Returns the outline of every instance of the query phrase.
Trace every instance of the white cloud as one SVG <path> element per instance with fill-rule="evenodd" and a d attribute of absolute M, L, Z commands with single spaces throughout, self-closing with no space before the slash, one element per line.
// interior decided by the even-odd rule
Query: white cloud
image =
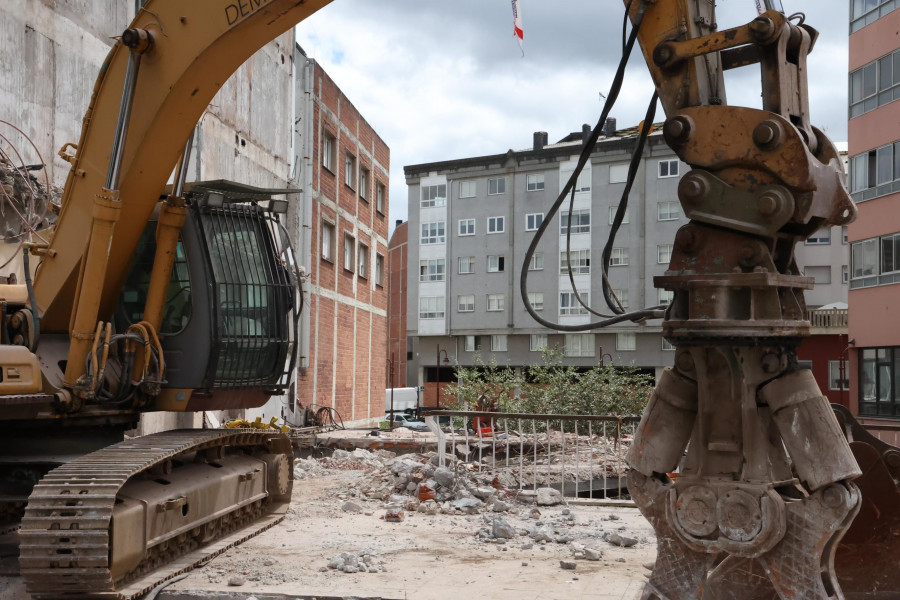
<path fill-rule="evenodd" d="M 298 42 L 328 73 L 391 148 L 391 220 L 407 218 L 407 196 L 403 169 L 405 165 L 501 153 L 530 146 L 533 131 L 547 131 L 552 142 L 587 123 L 595 124 L 602 108 L 598 93 L 607 93 L 621 52 L 622 10 L 618 2 L 523 1 L 526 57 L 522 58 L 512 34 L 512 16 L 508 1 L 458 0 L 449 3 L 430 0 L 337 0 L 297 27 Z M 784 0 L 786 10 L 806 10 L 807 22 L 823 30 L 809 62 L 811 110 L 814 123 L 824 127 L 835 140 L 846 139 L 846 84 L 847 44 L 846 3 L 835 0 L 808 1 Z M 619 101 L 612 113 L 620 127 L 634 125 L 642 118 L 653 89 L 642 58 L 636 48 Z M 729 77 L 729 102 L 742 105 L 759 106 L 758 69 L 752 66 L 736 77 Z M 719 29 L 735 26 L 756 16 L 751 2 L 719 2 Z"/>

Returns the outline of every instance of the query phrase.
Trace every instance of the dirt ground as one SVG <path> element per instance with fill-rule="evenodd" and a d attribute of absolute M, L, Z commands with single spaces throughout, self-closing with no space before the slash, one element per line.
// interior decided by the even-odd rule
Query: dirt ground
<path fill-rule="evenodd" d="M 234 548 L 167 588 L 166 593 L 182 590 L 252 594 L 282 593 L 309 596 L 356 596 L 394 599 L 439 600 L 471 598 L 531 600 L 552 599 L 633 600 L 639 598 L 647 571 L 643 565 L 654 560 L 656 545 L 652 530 L 636 509 L 573 505 L 539 506 L 540 515 L 532 514 L 533 505 L 516 505 L 504 513 L 452 514 L 427 514 L 407 511 L 402 522 L 385 522 L 385 501 L 364 498 L 362 492 L 371 476 L 370 471 L 329 469 L 296 482 L 290 513 L 280 525 Z M 328 568 L 329 560 L 342 553 L 359 553 L 365 551 L 371 556 L 369 572 L 348 573 Z M 26 600 L 19 578 L 0 576 L 0 599 Z M 498 515 L 516 531 L 511 539 L 497 539 L 487 533 Z M 638 539 L 637 545 L 626 549 L 603 540 L 612 532 Z M 591 561 L 574 555 L 585 548 L 602 552 L 601 560 Z M 549 533 L 552 540 L 534 541 L 535 528 Z M 348 500 L 356 503 L 362 512 L 345 512 L 342 508 Z M 576 570 L 563 570 L 561 561 L 574 561 Z M 7 559 L 6 569 L 14 568 Z"/>

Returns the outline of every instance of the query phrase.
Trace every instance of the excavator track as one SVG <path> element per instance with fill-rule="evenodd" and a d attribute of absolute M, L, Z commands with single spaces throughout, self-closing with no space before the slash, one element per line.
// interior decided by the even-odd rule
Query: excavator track
<path fill-rule="evenodd" d="M 284 517 L 290 498 L 292 471 L 291 445 L 287 437 L 276 433 L 242 429 L 167 432 L 128 440 L 78 458 L 48 473 L 35 487 L 27 505 L 20 529 L 20 568 L 28 591 L 35 598 L 94 598 L 129 600 L 144 595 L 155 587 L 278 523 Z M 195 510 L 190 491 L 179 492 L 169 479 L 175 480 L 182 461 L 187 464 L 187 479 L 195 480 L 209 479 L 208 475 L 197 477 L 189 469 L 228 470 L 229 459 L 237 464 L 230 471 L 243 470 L 230 489 L 212 477 L 214 488 L 204 488 L 203 494 L 228 496 L 235 488 L 253 486 L 253 490 L 236 501 L 218 499 L 228 505 L 210 514 L 192 515 L 186 524 L 158 534 L 152 532 L 163 519 L 177 520 Z M 133 531 L 139 531 L 144 524 L 144 541 L 154 535 L 152 547 L 146 542 L 134 552 L 114 547 L 114 541 L 124 538 L 133 545 Z M 139 494 L 149 486 L 173 488 L 172 498 L 148 495 L 144 499 Z M 271 468 L 272 456 L 279 468 Z M 248 470 L 245 465 L 263 465 Z M 126 561 L 118 557 L 125 551 Z"/>

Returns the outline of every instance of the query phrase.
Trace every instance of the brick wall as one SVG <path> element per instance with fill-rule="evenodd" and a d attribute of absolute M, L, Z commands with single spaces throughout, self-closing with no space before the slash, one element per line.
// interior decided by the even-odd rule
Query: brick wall
<path fill-rule="evenodd" d="M 309 368 L 300 371 L 298 393 L 302 405 L 329 406 L 335 408 L 346 423 L 381 417 L 386 377 L 387 319 L 387 288 L 375 284 L 376 254 L 385 255 L 383 282 L 387 281 L 387 245 L 390 154 L 388 147 L 320 66 L 315 65 L 313 182 L 315 199 L 312 212 L 312 263 L 310 267 L 310 333 Z M 322 258 L 322 229 L 325 222 L 334 228 L 333 261 Z M 334 140 L 336 150 L 331 170 L 324 167 L 322 151 L 325 135 Z M 376 210 L 376 183 L 385 186 L 384 212 Z M 359 254 L 361 248 L 368 248 L 366 273 L 360 273 Z M 365 193 L 360 193 L 360 168 L 369 171 Z M 347 180 L 346 156 L 352 157 L 352 176 Z"/>

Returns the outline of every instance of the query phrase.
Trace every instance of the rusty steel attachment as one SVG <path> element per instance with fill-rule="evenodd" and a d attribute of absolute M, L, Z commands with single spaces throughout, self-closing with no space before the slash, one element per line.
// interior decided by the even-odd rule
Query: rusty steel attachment
<path fill-rule="evenodd" d="M 19 565 L 29 593 L 35 598 L 103 598 L 127 600 L 141 596 L 160 584 L 281 521 L 290 501 L 293 479 L 291 440 L 279 433 L 245 430 L 174 431 L 146 436 L 115 444 L 71 461 L 47 474 L 33 489 L 21 523 Z"/>
<path fill-rule="evenodd" d="M 678 196 L 689 223 L 678 231 L 668 271 L 654 283 L 674 293 L 663 324 L 663 335 L 676 347 L 675 366 L 664 372 L 643 415 L 629 454 L 629 491 L 658 534 L 658 559 L 643 596 L 644 600 L 843 600 L 835 559 L 840 540 L 861 508 L 861 494 L 853 480 L 860 476 L 859 452 L 851 447 L 810 372 L 799 368 L 795 350 L 810 330 L 803 293 L 814 281 L 801 275 L 794 259 L 794 245 L 820 228 L 848 224 L 857 212 L 846 190 L 837 150 L 824 134 L 809 123 L 805 62 L 818 34 L 814 29 L 771 10 L 744 26 L 718 32 L 712 3 L 632 1 L 631 16 L 645 10 L 638 36 L 667 118 L 662 134 L 681 160 L 693 168 L 679 181 Z M 758 63 L 762 74 L 762 110 L 726 105 L 723 70 Z"/>

